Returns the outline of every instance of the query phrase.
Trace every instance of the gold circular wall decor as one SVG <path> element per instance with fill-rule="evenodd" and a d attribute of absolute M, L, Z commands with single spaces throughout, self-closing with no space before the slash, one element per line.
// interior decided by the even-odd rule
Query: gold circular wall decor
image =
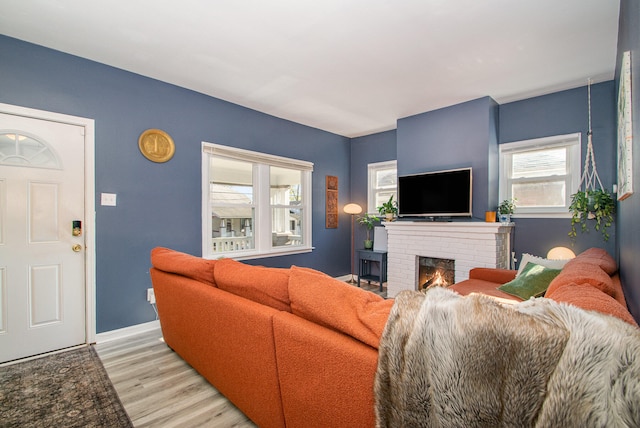
<path fill-rule="evenodd" d="M 141 134 L 138 142 L 141 153 L 148 159 L 154 162 L 161 163 L 166 162 L 172 158 L 175 152 L 175 145 L 173 139 L 164 131 L 157 129 L 148 129 Z"/>

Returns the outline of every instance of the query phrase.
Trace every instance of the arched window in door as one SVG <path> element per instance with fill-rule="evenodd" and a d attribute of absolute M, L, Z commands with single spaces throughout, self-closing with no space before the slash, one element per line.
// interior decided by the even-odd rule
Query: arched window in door
<path fill-rule="evenodd" d="M 20 166 L 41 168 L 58 169 L 62 169 L 62 165 L 58 156 L 48 143 L 36 136 L 15 130 L 0 130 L 0 165 Z"/>

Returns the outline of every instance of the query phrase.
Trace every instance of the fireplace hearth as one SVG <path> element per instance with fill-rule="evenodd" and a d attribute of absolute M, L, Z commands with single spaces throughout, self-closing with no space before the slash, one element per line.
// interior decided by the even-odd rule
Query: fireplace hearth
<path fill-rule="evenodd" d="M 418 282 L 416 286 L 417 290 L 424 291 L 431 287 L 440 286 L 447 287 L 455 283 L 455 261 L 451 259 L 446 259 L 431 257 L 418 256 Z"/>

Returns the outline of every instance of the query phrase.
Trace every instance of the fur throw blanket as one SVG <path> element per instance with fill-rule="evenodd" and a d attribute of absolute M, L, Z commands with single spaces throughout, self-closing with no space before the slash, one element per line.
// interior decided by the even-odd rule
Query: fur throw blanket
<path fill-rule="evenodd" d="M 444 288 L 433 288 L 426 293 L 406 291 L 397 296 L 381 339 L 375 385 L 375 407 L 378 427 L 640 427 L 640 330 L 616 318 L 545 299 L 534 299 L 514 305 L 503 305 L 488 297 L 476 294 L 464 297 Z"/>

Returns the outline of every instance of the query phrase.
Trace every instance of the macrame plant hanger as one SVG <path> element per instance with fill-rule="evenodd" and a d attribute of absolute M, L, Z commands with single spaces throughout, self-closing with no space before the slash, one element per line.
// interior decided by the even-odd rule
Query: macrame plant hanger
<path fill-rule="evenodd" d="M 596 184 L 600 185 L 600 189 L 604 192 L 604 188 L 601 182 L 597 171 L 593 146 L 592 141 L 591 109 L 591 108 L 591 79 L 588 80 L 588 118 L 587 149 L 582 177 L 580 182 L 579 189 L 584 189 L 588 197 L 589 191 L 596 191 Z M 588 218 L 594 218 L 593 214 L 589 213 Z"/>
<path fill-rule="evenodd" d="M 584 191 L 587 192 L 591 190 L 596 190 L 596 181 L 600 188 L 600 189 L 604 191 L 603 187 L 597 172 L 593 146 L 592 141 L 591 107 L 591 79 L 588 80 L 588 118 L 587 149 L 583 173 L 581 179 L 579 188 L 582 189 L 584 185 Z"/>

